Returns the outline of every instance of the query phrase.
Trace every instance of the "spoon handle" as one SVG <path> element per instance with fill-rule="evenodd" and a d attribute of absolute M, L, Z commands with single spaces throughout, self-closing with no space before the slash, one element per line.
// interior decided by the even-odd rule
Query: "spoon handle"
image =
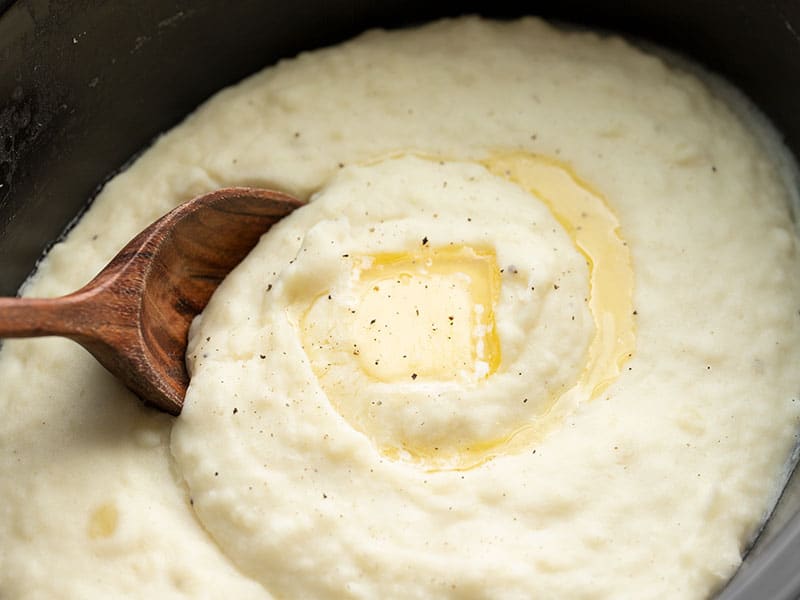
<path fill-rule="evenodd" d="M 78 341 L 94 337 L 92 333 L 94 324 L 91 311 L 87 310 L 90 299 L 87 293 L 78 292 L 67 296 L 56 298 L 0 298 L 0 338 L 38 337 L 47 336 L 63 336 Z"/>

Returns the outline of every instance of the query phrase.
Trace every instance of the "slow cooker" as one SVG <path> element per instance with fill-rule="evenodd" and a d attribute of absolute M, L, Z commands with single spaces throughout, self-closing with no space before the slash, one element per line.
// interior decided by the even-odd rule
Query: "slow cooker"
<path fill-rule="evenodd" d="M 0 0 L 0 295 L 14 295 L 39 258 L 82 212 L 105 181 L 134 158 L 161 132 L 169 129 L 214 92 L 281 58 L 346 39 L 370 27 L 400 27 L 444 16 L 473 13 L 501 19 L 531 13 L 561 22 L 613 31 L 679 51 L 729 79 L 749 96 L 773 122 L 790 148 L 800 155 L 800 3 L 793 0 L 741 0 L 725 3 L 709 0 L 665 2 L 631 0 L 536 2 L 425 2 L 420 0 L 271 2 L 267 0 L 202 0 Z M 751 546 L 736 576 L 718 596 L 720 600 L 790 600 L 800 596 L 800 475 L 793 475 L 773 513 Z"/>

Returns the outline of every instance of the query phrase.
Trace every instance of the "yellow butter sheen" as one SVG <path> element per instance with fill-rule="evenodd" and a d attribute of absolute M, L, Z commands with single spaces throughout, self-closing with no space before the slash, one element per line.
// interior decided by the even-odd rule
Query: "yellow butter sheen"
<path fill-rule="evenodd" d="M 477 249 L 465 246 L 427 247 L 427 239 L 420 250 L 414 252 L 390 253 L 359 257 L 356 261 L 360 303 L 355 326 L 361 369 L 372 378 L 384 382 L 417 380 L 476 382 L 489 376 L 497 370 L 501 360 L 500 344 L 494 321 L 494 311 L 499 293 L 500 279 L 495 253 L 492 249 Z"/>

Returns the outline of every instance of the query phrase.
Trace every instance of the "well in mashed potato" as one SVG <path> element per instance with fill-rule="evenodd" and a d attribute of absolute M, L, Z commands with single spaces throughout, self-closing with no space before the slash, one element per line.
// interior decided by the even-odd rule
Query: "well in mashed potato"
<path fill-rule="evenodd" d="M 188 357 L 192 378 L 183 414 L 176 420 L 142 407 L 77 345 L 58 339 L 8 341 L 0 354 L 0 597 L 472 598 L 706 598 L 724 585 L 783 482 L 799 424 L 800 285 L 797 238 L 789 209 L 791 191 L 759 137 L 699 80 L 615 38 L 555 29 L 534 18 L 501 24 L 465 17 L 395 32 L 373 31 L 347 43 L 282 62 L 217 95 L 109 183 L 77 227 L 46 258 L 25 293 L 46 296 L 67 293 L 89 280 L 135 232 L 184 199 L 226 185 L 273 186 L 312 200 L 271 230 L 222 285 L 192 329 Z"/>

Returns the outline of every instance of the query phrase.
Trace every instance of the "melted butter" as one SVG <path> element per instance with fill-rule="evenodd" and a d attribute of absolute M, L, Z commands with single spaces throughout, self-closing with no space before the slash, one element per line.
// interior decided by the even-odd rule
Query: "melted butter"
<path fill-rule="evenodd" d="M 113 535 L 116 530 L 118 525 L 119 515 L 118 510 L 113 503 L 105 503 L 94 510 L 90 516 L 88 524 L 88 537 L 93 540 L 107 538 Z"/>
<path fill-rule="evenodd" d="M 633 303 L 633 291 L 634 279 L 630 252 L 620 233 L 620 223 L 603 197 L 575 175 L 566 165 L 551 159 L 523 152 L 516 152 L 497 155 L 482 162 L 491 173 L 512 181 L 543 201 L 568 234 L 589 264 L 590 278 L 589 307 L 595 323 L 595 335 L 589 347 L 587 363 L 576 385 L 586 399 L 595 398 L 619 376 L 623 365 L 635 350 L 635 331 Z"/>
<path fill-rule="evenodd" d="M 434 248 L 423 245 L 421 249 L 411 252 L 387 253 L 358 257 L 355 269 L 360 298 L 355 337 L 358 346 L 360 368 L 372 379 L 383 382 L 432 381 L 459 381 L 472 384 L 496 372 L 501 360 L 500 344 L 495 327 L 495 306 L 499 296 L 500 276 L 494 251 L 457 245 Z"/>
<path fill-rule="evenodd" d="M 494 326 L 494 312 L 501 282 L 493 250 L 462 247 L 444 247 L 413 252 L 387 253 L 361 257 L 356 270 L 361 288 L 361 307 L 370 319 L 360 324 L 360 369 L 376 381 L 401 382 L 414 375 L 422 379 L 491 385 L 490 375 L 502 367 L 501 342 Z M 575 174 L 567 164 L 523 151 L 497 152 L 478 163 L 494 174 L 516 184 L 544 203 L 569 236 L 577 250 L 585 257 L 589 270 L 589 295 L 587 301 L 596 329 L 587 351 L 584 365 L 573 386 L 549 401 L 549 408 L 500 438 L 476 440 L 447 455 L 409 440 L 397 440 L 395 445 L 379 447 L 381 453 L 391 459 L 415 463 L 431 471 L 472 469 L 496 457 L 528 450 L 556 428 L 579 403 L 597 398 L 619 375 L 636 348 L 633 303 L 634 277 L 629 249 L 621 234 L 619 221 L 603 196 Z M 397 304 L 425 311 L 428 324 L 447 322 L 454 312 L 461 312 L 462 328 L 446 343 L 416 326 L 410 314 L 392 315 Z M 474 312 L 466 334 L 463 324 L 470 305 L 483 307 L 483 311 Z M 436 162 L 447 160 L 439 156 L 414 153 L 417 157 Z M 375 335 L 379 317 L 384 320 L 383 334 Z M 400 153 L 370 161 L 365 165 L 404 155 Z M 389 294 L 401 302 L 387 302 Z M 404 336 L 388 339 L 401 331 Z M 447 310 L 448 320 L 439 309 Z"/>
<path fill-rule="evenodd" d="M 589 268 L 589 290 L 588 304 L 595 324 L 595 333 L 587 351 L 586 362 L 575 384 L 564 393 L 551 399 L 549 410 L 500 439 L 477 440 L 454 456 L 446 456 L 401 442 L 399 447 L 380 449 L 389 458 L 410 460 L 432 470 L 470 470 L 500 455 L 519 453 L 532 447 L 554 429 L 579 403 L 597 398 L 620 374 L 623 366 L 635 351 L 635 328 L 633 302 L 634 275 L 629 249 L 620 232 L 620 223 L 603 196 L 575 174 L 564 162 L 522 151 L 497 152 L 480 162 L 488 171 L 518 185 L 543 202 L 570 237 L 577 250 L 585 257 Z M 440 157 L 417 154 L 426 160 L 441 161 Z"/>

